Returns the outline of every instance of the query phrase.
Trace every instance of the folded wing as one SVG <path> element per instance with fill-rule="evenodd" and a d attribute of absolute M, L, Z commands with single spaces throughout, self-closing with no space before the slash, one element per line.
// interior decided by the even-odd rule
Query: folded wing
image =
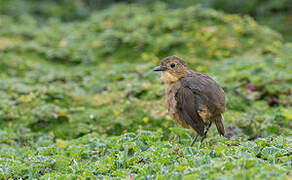
<path fill-rule="evenodd" d="M 177 102 L 178 112 L 179 114 L 180 112 L 180 117 L 190 126 L 201 136 L 205 135 L 204 134 L 204 125 L 203 121 L 199 115 L 197 111 L 195 101 L 195 97 L 193 93 L 189 88 L 182 87 L 178 89 L 178 90 L 175 97 Z"/>

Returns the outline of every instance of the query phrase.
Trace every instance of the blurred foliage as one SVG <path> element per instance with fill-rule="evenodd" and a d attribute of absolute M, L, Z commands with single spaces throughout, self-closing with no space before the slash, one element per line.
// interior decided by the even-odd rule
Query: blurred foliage
<path fill-rule="evenodd" d="M 134 4 L 136 3 L 144 5 L 154 5 L 158 2 L 162 2 L 172 9 L 183 8 L 199 4 L 203 6 L 230 13 L 245 14 L 252 16 L 262 24 L 269 26 L 283 34 L 287 41 L 292 41 L 292 15 L 292 3 L 288 0 L 221 0 L 146 0 L 1 0 L 0 5 L 0 14 L 2 14 L 16 17 L 21 16 L 24 14 L 30 14 L 36 17 L 42 23 L 43 19 L 52 18 L 57 18 L 63 21 L 68 21 L 85 19 L 90 16 L 92 11 L 103 9 L 110 6 L 119 3 Z"/>
<path fill-rule="evenodd" d="M 2 0 L 0 12 L 5 14 L 12 15 L 20 15 L 24 13 L 39 15 L 46 17 L 56 17 L 61 18 L 65 20 L 71 20 L 76 18 L 80 18 L 84 17 L 89 14 L 89 11 L 97 9 L 101 9 L 117 3 L 126 3 L 130 4 L 135 3 L 146 5 L 153 4 L 159 2 L 163 2 L 167 4 L 170 8 L 186 7 L 194 5 L 200 3 L 205 7 L 209 7 L 214 9 L 221 10 L 231 13 L 237 13 L 244 14 L 257 15 L 261 16 L 274 14 L 279 12 L 282 13 L 291 13 L 292 9 L 292 6 L 289 0 L 280 0 L 276 1 L 272 0 L 238 0 L 236 1 L 230 0 L 165 0 L 155 1 L 157 0 L 23 0 Z"/>
<path fill-rule="evenodd" d="M 92 13 L 81 22 L 63 22 L 60 15 L 39 24 L 38 18 L 29 13 L 21 16 L 1 15 L 0 29 L 0 179 L 42 179 L 90 179 L 110 177 L 120 179 L 214 179 L 220 177 L 234 179 L 291 179 L 291 161 L 292 79 L 291 75 L 292 63 L 292 44 L 283 42 L 281 35 L 266 27 L 260 26 L 251 17 L 226 14 L 198 6 L 193 6 L 185 9 L 169 10 L 165 4 L 158 3 L 154 5 L 145 7 L 138 5 L 117 5 L 105 10 Z M 193 149 L 188 147 L 194 134 L 191 130 L 179 128 L 167 114 L 164 102 L 164 86 L 156 73 L 150 71 L 164 57 L 173 54 L 183 57 L 194 70 L 208 74 L 215 78 L 224 89 L 227 96 L 227 111 L 224 115 L 224 122 L 229 139 L 217 136 L 216 128 L 212 127 L 204 144 L 197 143 Z M 50 4 L 55 1 L 42 1 Z M 180 136 L 180 141 L 174 138 Z"/>
<path fill-rule="evenodd" d="M 210 9 L 204 9 L 199 6 L 169 11 L 163 4 L 156 4 L 156 6 L 145 8 L 136 5 L 128 6 L 124 5 L 116 6 L 105 11 L 93 13 L 89 19 L 83 22 L 67 23 L 62 23 L 58 21 L 50 21 L 48 26 L 40 28 L 35 20 L 30 16 L 22 16 L 17 20 L 3 15 L 1 25 L 7 27 L 0 34 L 17 38 L 24 39 L 23 43 L 18 43 L 12 50 L 23 51 L 31 51 L 36 52 L 51 60 L 61 62 L 86 63 L 94 61 L 101 62 L 110 59 L 116 59 L 119 61 L 139 61 L 143 60 L 148 61 L 152 58 L 157 64 L 159 59 L 170 54 L 182 54 L 186 57 L 190 58 L 211 59 L 219 59 L 241 55 L 244 53 L 265 54 L 269 54 L 276 53 L 282 45 L 281 36 L 267 28 L 258 25 L 254 20 L 249 17 L 241 17 L 237 15 L 225 15 Z"/>

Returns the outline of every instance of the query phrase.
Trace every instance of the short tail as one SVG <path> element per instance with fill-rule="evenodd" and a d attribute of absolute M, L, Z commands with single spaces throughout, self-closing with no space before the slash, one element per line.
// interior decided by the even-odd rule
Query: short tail
<path fill-rule="evenodd" d="M 218 133 L 222 135 L 223 137 L 225 135 L 224 126 L 222 120 L 222 115 L 221 114 L 215 117 L 215 122 L 217 129 Z"/>

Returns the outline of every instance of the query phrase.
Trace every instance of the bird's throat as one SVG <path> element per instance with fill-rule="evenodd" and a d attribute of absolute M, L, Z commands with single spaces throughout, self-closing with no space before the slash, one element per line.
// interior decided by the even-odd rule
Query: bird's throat
<path fill-rule="evenodd" d="M 166 83 L 173 83 L 179 80 L 179 78 L 166 71 L 163 71 L 161 74 L 162 78 L 165 84 Z"/>

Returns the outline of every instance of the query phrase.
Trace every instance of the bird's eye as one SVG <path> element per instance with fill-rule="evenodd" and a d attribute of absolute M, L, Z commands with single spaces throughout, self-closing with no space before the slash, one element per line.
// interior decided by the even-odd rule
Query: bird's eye
<path fill-rule="evenodd" d="M 170 65 L 171 68 L 174 68 L 175 66 L 174 62 L 173 64 L 172 62 Z"/>

